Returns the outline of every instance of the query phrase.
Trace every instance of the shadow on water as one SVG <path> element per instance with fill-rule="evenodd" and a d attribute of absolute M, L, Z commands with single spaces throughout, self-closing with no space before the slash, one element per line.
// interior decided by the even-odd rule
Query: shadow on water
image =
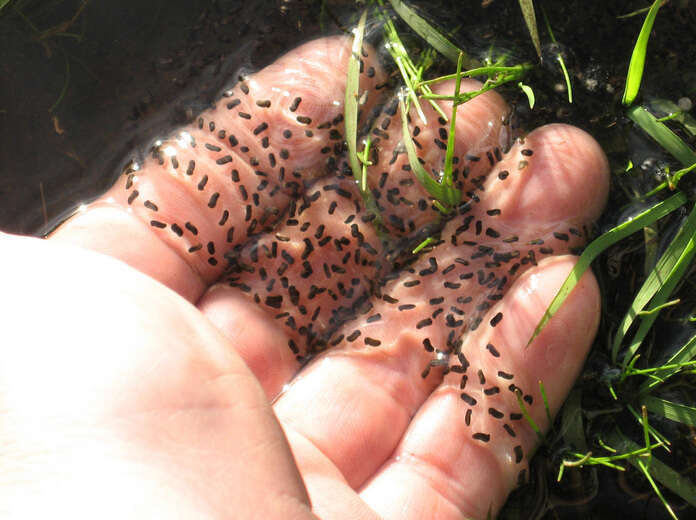
<path fill-rule="evenodd" d="M 339 25 L 355 12 L 352 0 L 260 0 L 256 1 L 120 0 L 11 0 L 0 13 L 0 226 L 5 232 L 38 233 L 77 205 L 107 189 L 135 150 L 146 151 L 150 143 L 169 129 L 193 120 L 240 71 L 259 69 L 290 48 L 321 34 L 340 32 Z M 637 206 L 628 206 L 628 191 L 646 192 L 665 157 L 646 140 L 630 130 L 620 108 L 623 80 L 639 22 L 617 22 L 617 16 L 644 7 L 644 2 L 626 1 L 586 1 L 569 16 L 564 2 L 545 3 L 573 79 L 575 102 L 569 105 L 560 72 L 554 66 L 540 66 L 527 81 L 534 86 L 538 106 L 531 113 L 519 90 L 504 93 L 520 118 L 531 126 L 552 121 L 571 122 L 589 131 L 601 142 L 617 172 L 628 158 L 644 166 L 642 175 L 614 183 L 609 208 L 598 227 L 608 229 Z M 552 449 L 542 449 L 533 464 L 531 484 L 517 491 L 502 514 L 502 518 L 663 518 L 665 509 L 632 470 L 618 476 L 616 471 L 590 469 L 568 473 L 561 484 L 555 482 L 558 465 Z M 458 28 L 453 37 L 475 55 L 494 45 L 530 62 L 536 62 L 516 1 L 494 0 L 462 8 L 460 1 L 413 1 L 424 8 L 435 22 Z M 696 50 L 691 29 L 696 21 L 696 2 L 677 2 L 659 15 L 650 53 L 663 59 L 649 61 L 644 84 L 645 97 L 696 98 Z M 642 268 L 642 237 L 631 237 L 604 254 L 596 265 L 605 296 L 605 314 L 598 342 L 602 345 L 632 299 Z M 593 354 L 584 373 L 585 380 L 603 378 L 604 354 Z M 669 314 L 658 325 L 669 334 L 684 336 L 687 329 L 674 326 Z M 679 516 L 695 518 L 696 511 L 672 502 Z M 661 424 L 675 437 L 694 437 L 692 432 Z M 693 448 L 681 454 L 685 460 L 694 460 Z M 676 337 L 667 344 L 680 344 Z"/>
<path fill-rule="evenodd" d="M 96 195 L 111 184 L 125 157 L 168 129 L 191 120 L 195 114 L 204 109 L 240 68 L 257 69 L 288 49 L 320 33 L 317 10 L 302 7 L 293 14 L 268 1 L 252 2 L 227 1 L 195 2 L 155 0 L 148 2 L 124 1 L 88 2 L 81 12 L 82 0 L 12 1 L 0 12 L 0 65 L 4 79 L 0 84 L 0 155 L 3 164 L 0 179 L 0 221 L 4 230 L 32 234 L 72 205 Z"/>

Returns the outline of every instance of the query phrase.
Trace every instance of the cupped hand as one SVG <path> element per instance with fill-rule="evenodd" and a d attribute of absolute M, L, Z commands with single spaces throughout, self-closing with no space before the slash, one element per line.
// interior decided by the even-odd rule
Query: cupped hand
<path fill-rule="evenodd" d="M 464 202 L 444 218 L 413 174 L 402 142 L 400 115 L 382 68 L 367 45 L 361 57 L 361 123 L 373 139 L 367 183 L 380 214 L 369 211 L 345 161 L 343 103 L 350 40 L 328 37 L 303 45 L 252 76 L 244 78 L 192 124 L 154 146 L 144 164 L 130 164 L 113 188 L 56 230 L 48 241 L 3 236 L 6 336 L 0 373 L 1 436 L 7 439 L 12 461 L 7 493 L 0 494 L 0 510 L 23 511 L 29 496 L 44 496 L 34 507 L 113 517 L 266 518 L 482 518 L 499 510 L 510 490 L 522 480 L 538 439 L 520 413 L 519 395 L 537 425 L 549 426 L 537 383 L 543 380 L 552 414 L 557 411 L 579 371 L 600 317 L 598 287 L 590 272 L 582 278 L 562 308 L 530 346 L 526 345 L 544 310 L 575 262 L 570 253 L 584 244 L 587 229 L 606 203 L 608 162 L 595 141 L 578 128 L 551 124 L 518 138 L 507 124 L 510 108 L 491 90 L 457 108 L 454 177 Z M 408 123 L 424 170 L 435 175 L 442 170 L 451 125 L 424 103 L 426 125 L 412 109 Z M 409 252 L 429 235 L 434 240 L 416 256 Z M 476 81 L 463 81 L 461 90 L 476 90 Z M 437 91 L 451 93 L 452 84 L 442 84 Z"/>

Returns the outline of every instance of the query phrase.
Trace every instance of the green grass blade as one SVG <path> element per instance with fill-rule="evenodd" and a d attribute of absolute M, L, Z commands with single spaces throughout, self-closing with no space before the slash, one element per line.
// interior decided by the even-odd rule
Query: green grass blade
<path fill-rule="evenodd" d="M 553 427 L 554 421 L 551 412 L 547 394 L 546 393 L 545 387 L 542 380 L 539 380 L 538 382 L 540 393 L 541 393 L 548 422 L 550 428 Z"/>
<path fill-rule="evenodd" d="M 688 244 L 692 239 L 693 234 L 696 230 L 696 206 L 687 220 L 649 274 L 635 297 L 630 307 L 618 327 L 612 345 L 612 360 L 616 363 L 619 347 L 629 329 L 639 314 L 664 286 L 669 276 L 674 270 Z M 653 309 L 661 304 L 653 303 Z"/>
<path fill-rule="evenodd" d="M 658 11 L 663 0 L 655 0 L 649 10 L 642 27 L 633 50 L 626 79 L 626 83 L 622 101 L 625 106 L 630 106 L 636 98 L 641 85 L 644 68 L 648 42 L 653 25 Z"/>
<path fill-rule="evenodd" d="M 681 206 L 687 201 L 687 196 L 680 192 L 665 200 L 605 233 L 590 244 L 579 258 L 577 263 L 566 279 L 544 314 L 528 342 L 528 346 L 536 338 L 551 318 L 559 309 L 576 284 L 595 258 L 608 247 L 648 225 L 662 218 Z"/>
<path fill-rule="evenodd" d="M 692 427 L 696 426 L 696 408 L 672 402 L 649 395 L 644 397 L 641 402 L 649 411 L 666 418 Z"/>
<path fill-rule="evenodd" d="M 477 62 L 470 57 L 450 41 L 424 19 L 418 15 L 415 11 L 400 0 L 389 0 L 393 9 L 415 32 L 429 43 L 434 48 L 444 56 L 454 63 L 457 63 L 460 53 L 464 55 L 467 68 L 474 66 Z"/>
<path fill-rule="evenodd" d="M 636 458 L 630 462 L 640 469 L 648 481 L 661 502 L 669 514 L 674 520 L 678 520 L 677 516 L 676 516 L 669 503 L 667 502 L 659 488 L 655 482 L 650 472 L 649 468 L 649 464 L 647 464 L 641 459 Z"/>
<path fill-rule="evenodd" d="M 660 305 L 655 306 L 648 310 L 639 311 L 637 315 L 643 316 L 647 316 L 656 313 L 660 312 L 666 308 L 678 305 L 681 301 L 679 298 L 674 300 L 670 301 Z"/>
<path fill-rule="evenodd" d="M 533 419 L 529 413 L 524 403 L 521 391 L 518 388 L 515 392 L 519 407 L 525 419 L 529 425 L 536 434 L 540 442 L 543 443 L 545 439 L 543 433 L 539 427 Z"/>
<path fill-rule="evenodd" d="M 692 482 L 664 463 L 660 459 L 653 455 L 649 471 L 652 477 L 690 504 L 696 507 L 696 485 Z M 633 452 L 642 449 L 639 445 L 627 438 L 617 430 L 609 434 L 609 442 L 616 447 L 619 451 L 628 452 Z M 637 457 L 629 457 L 628 460 L 631 464 L 637 467 Z"/>
<path fill-rule="evenodd" d="M 568 71 L 564 60 L 561 52 L 559 51 L 556 57 L 563 74 L 566 84 L 568 95 L 569 103 L 573 104 L 573 98 L 572 85 Z M 557 43 L 555 36 L 552 29 L 547 15 L 543 5 L 540 5 L 540 7 L 544 20 L 550 38 L 553 43 Z"/>
<path fill-rule="evenodd" d="M 647 12 L 650 10 L 650 6 L 642 8 L 641 8 L 631 12 L 621 15 L 615 17 L 619 20 L 631 18 Z M 663 0 L 663 5 L 666 1 L 670 1 L 668 0 Z"/>
<path fill-rule="evenodd" d="M 426 189 L 431 196 L 437 200 L 446 204 L 452 204 L 451 200 L 455 199 L 459 202 L 461 195 L 458 189 L 452 188 L 447 188 L 431 177 L 426 171 L 418 159 L 417 153 L 410 134 L 405 104 L 403 99 L 403 95 L 400 93 L 399 98 L 400 110 L 402 121 L 402 140 L 407 153 L 411 169 L 417 179 Z"/>
<path fill-rule="evenodd" d="M 664 304 L 672 294 L 678 284 L 687 272 L 696 253 L 696 219 L 692 222 L 691 217 L 683 227 L 684 235 L 688 236 L 688 241 L 682 250 L 674 249 L 670 254 L 679 256 L 670 271 L 664 273 L 664 277 L 660 282 L 660 287 L 650 303 L 656 308 Z M 626 350 L 622 365 L 626 367 L 641 345 L 643 340 L 658 317 L 659 313 L 651 313 L 641 317 L 641 322 L 638 330 Z M 696 207 L 692 212 L 692 216 L 696 211 Z M 688 228 L 686 224 L 690 224 Z"/>
<path fill-rule="evenodd" d="M 653 477 L 673 492 L 692 505 L 696 507 L 696 487 L 689 479 L 684 477 L 654 456 L 651 462 L 650 472 Z"/>
<path fill-rule="evenodd" d="M 568 99 L 569 103 L 573 104 L 573 96 L 572 85 L 566 65 L 563 58 L 560 52 L 557 57 L 557 61 L 558 61 L 565 79 L 568 95 Z"/>
<path fill-rule="evenodd" d="M 442 183 L 450 189 L 452 187 L 454 152 L 455 147 L 456 121 L 458 109 L 458 102 L 452 102 L 452 111 L 450 119 L 450 129 L 449 129 Z M 454 94 L 455 98 L 460 94 L 461 82 L 461 74 L 463 59 L 463 55 L 460 54 L 457 65 Z"/>
<path fill-rule="evenodd" d="M 345 129 L 349 163 L 354 177 L 357 183 L 368 213 L 375 215 L 375 225 L 380 235 L 382 222 L 378 207 L 367 184 L 367 167 L 369 163 L 368 158 L 370 146 L 369 137 L 361 158 L 357 148 L 357 135 L 358 111 L 360 61 L 367 11 L 365 9 L 355 30 L 351 56 L 349 60 L 346 82 L 344 110 Z"/>
<path fill-rule="evenodd" d="M 362 168 L 358 157 L 357 146 L 358 95 L 359 85 L 360 61 L 360 56 L 367 13 L 367 9 L 363 13 L 355 30 L 351 56 L 349 60 L 345 93 L 344 115 L 345 123 L 346 140 L 348 148 L 348 157 L 352 172 L 356 181 L 361 182 L 362 174 Z M 362 192 L 366 187 L 360 186 Z"/>
<path fill-rule="evenodd" d="M 0 11 L 8 4 L 10 0 L 0 0 Z"/>
<path fill-rule="evenodd" d="M 640 392 L 644 393 L 659 385 L 665 380 L 681 370 L 680 364 L 688 362 L 696 357 L 696 335 L 694 335 L 674 354 L 662 365 L 672 367 L 657 371 L 652 374 L 657 377 L 646 381 L 640 386 Z"/>
<path fill-rule="evenodd" d="M 529 86 L 519 81 L 518 86 L 523 92 L 527 97 L 529 104 L 530 110 L 533 110 L 535 103 L 535 95 L 533 89 Z"/>
<path fill-rule="evenodd" d="M 663 182 L 649 192 L 639 197 L 643 200 L 650 197 L 668 187 L 674 189 L 677 187 L 679 182 L 683 176 L 687 174 L 696 169 L 696 162 L 690 166 L 679 170 L 671 174 L 671 178 Z"/>
<path fill-rule="evenodd" d="M 655 100 L 651 100 L 650 106 L 654 109 L 663 112 L 667 115 L 659 120 L 660 122 L 667 120 L 679 123 L 686 132 L 692 137 L 696 136 L 696 119 L 687 112 L 682 111 L 679 106 L 670 100 L 662 99 L 657 99 Z"/>
<path fill-rule="evenodd" d="M 627 111 L 627 116 L 659 144 L 686 167 L 696 163 L 696 153 L 680 138 L 665 125 L 657 120 L 654 116 L 645 109 L 641 107 L 633 107 Z"/>
<path fill-rule="evenodd" d="M 413 62 L 397 31 L 395 26 L 390 17 L 385 13 L 383 9 L 379 9 L 380 17 L 384 22 L 384 32 L 389 44 L 388 50 L 398 68 L 402 78 L 407 88 L 407 94 L 409 103 L 414 105 L 419 116 L 423 123 L 427 125 L 427 120 L 423 112 L 416 92 L 417 88 L 415 84 L 420 82 L 422 78 L 418 77 L 417 67 Z M 382 0 L 378 0 L 380 7 L 384 7 Z"/>
<path fill-rule="evenodd" d="M 519 4 L 529 33 L 538 56 L 541 61 L 541 50 L 540 41 L 536 19 L 533 0 L 519 0 Z"/>
<path fill-rule="evenodd" d="M 647 420 L 647 408 L 641 406 L 641 414 L 638 414 L 636 410 L 629 404 L 627 408 L 641 426 L 643 428 L 644 434 L 645 450 L 646 454 L 651 454 L 652 450 L 658 447 L 662 447 L 668 450 L 668 446 L 671 444 L 666 437 L 649 424 Z M 655 445 L 650 444 L 649 437 L 655 438 Z"/>
<path fill-rule="evenodd" d="M 577 450 L 583 452 L 587 452 L 588 448 L 583 425 L 582 402 L 581 403 L 582 393 L 578 387 L 572 391 L 563 407 L 561 419 L 561 429 L 563 434 L 563 438 L 573 446 Z"/>
<path fill-rule="evenodd" d="M 485 75 L 490 77 L 503 76 L 509 81 L 521 78 L 527 72 L 533 68 L 530 64 L 521 64 L 520 65 L 508 66 L 492 65 L 479 67 L 460 72 L 460 74 L 455 73 L 438 77 L 428 80 L 424 80 L 418 83 L 417 88 L 427 85 L 431 85 L 440 82 L 456 79 L 458 75 L 462 77 L 472 77 Z M 499 82 L 498 84 L 503 84 Z"/>

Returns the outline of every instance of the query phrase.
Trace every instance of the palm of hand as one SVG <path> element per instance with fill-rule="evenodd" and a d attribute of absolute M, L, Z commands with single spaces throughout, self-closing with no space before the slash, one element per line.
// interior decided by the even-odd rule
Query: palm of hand
<path fill-rule="evenodd" d="M 327 39 L 307 44 L 241 83 L 192 126 L 157 148 L 139 170 L 129 170 L 105 196 L 58 229 L 52 240 L 82 245 L 119 258 L 195 303 L 196 308 L 149 279 L 105 259 L 89 260 L 114 275 L 104 288 L 103 274 L 81 284 L 118 294 L 107 298 L 110 312 L 90 318 L 101 325 L 119 309 L 135 309 L 99 351 L 122 353 L 96 363 L 95 377 L 74 379 L 104 394 L 120 389 L 104 416 L 124 419 L 111 427 L 142 453 L 147 466 L 177 477 L 175 489 L 200 510 L 302 518 L 306 496 L 281 433 L 241 357 L 260 382 L 282 426 L 316 512 L 322 517 L 448 518 L 481 517 L 498 509 L 523 472 L 536 439 L 520 416 L 514 389 L 521 389 L 536 423 L 546 425 L 545 412 L 536 395 L 537 380 L 544 380 L 553 412 L 560 406 L 593 337 L 598 313 L 597 288 L 591 276 L 583 279 L 567 303 L 530 348 L 524 347 L 545 307 L 573 263 L 568 249 L 582 244 L 582 228 L 598 216 L 606 197 L 606 162 L 595 141 L 577 129 L 559 125 L 540 128 L 502 153 L 506 104 L 492 91 L 458 108 L 457 123 L 458 182 L 470 201 L 442 226 L 442 244 L 395 271 L 353 184 L 341 171 L 341 104 L 349 49 L 345 40 Z M 374 122 L 377 151 L 368 177 L 391 235 L 406 237 L 436 216 L 418 182 L 413 183 L 390 102 Z M 440 170 L 448 131 L 431 111 L 428 126 L 411 122 L 426 170 Z M 384 72 L 365 55 L 360 87 L 369 92 L 362 116 L 378 104 Z M 331 346 L 295 378 L 300 356 Z M 329 162 L 334 173 L 316 180 Z M 196 482 L 216 474 L 214 484 Z"/>

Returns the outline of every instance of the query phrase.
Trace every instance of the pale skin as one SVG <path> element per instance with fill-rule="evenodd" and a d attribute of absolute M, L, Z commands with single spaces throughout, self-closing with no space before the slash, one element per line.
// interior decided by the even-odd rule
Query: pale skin
<path fill-rule="evenodd" d="M 119 186 L 64 224 L 46 240 L 1 234 L 3 342 L 0 354 L 0 517 L 126 518 L 437 519 L 484 518 L 499 511 L 538 441 L 525 424 L 517 424 L 515 439 L 495 437 L 485 444 L 473 438 L 459 394 L 459 380 L 436 367 L 425 380 L 419 375 L 433 355 L 423 350 L 412 323 L 396 314 L 387 316 L 380 330 L 383 346 L 365 349 L 341 343 L 297 374 L 299 365 L 287 346 L 287 332 L 236 288 L 216 283 L 221 270 L 181 251 L 173 235 L 152 227 L 125 199 Z M 529 392 L 543 379 L 553 414 L 560 408 L 579 371 L 596 332 L 600 310 L 598 285 L 590 272 L 584 276 L 558 313 L 531 346 L 525 346 L 540 317 L 576 260 L 559 246 L 553 253 L 514 277 L 491 313 L 502 312 L 506 318 L 494 329 L 486 327 L 466 336 L 472 366 L 495 367 L 475 346 L 492 340 L 510 370 Z M 504 230 L 522 237 L 591 224 L 601 213 L 608 191 L 608 163 L 597 143 L 583 131 L 564 125 L 549 125 L 528 134 L 524 146 L 535 148 L 526 170 L 503 185 L 493 183 L 502 167 L 519 164 L 520 145 L 515 144 L 498 165 L 488 169 L 480 209 L 500 208 Z M 139 190 L 158 194 L 159 214 L 202 215 L 196 184 L 158 180 L 155 165 Z M 508 109 L 493 91 L 458 109 L 465 133 L 482 136 Z M 329 42 L 313 59 L 330 63 L 337 78 L 347 59 L 344 43 Z M 320 87 L 298 84 L 305 100 L 333 99 L 343 84 L 327 82 Z M 497 432 L 496 418 L 477 414 L 472 427 Z M 530 409 L 535 422 L 547 429 L 546 414 L 538 399 Z M 520 464 L 511 459 L 512 445 L 520 445 L 527 457 Z M 306 48 L 289 54 L 284 65 L 301 61 Z M 444 243 L 438 251 L 441 259 L 458 252 Z M 270 82 L 273 70 L 258 73 L 258 83 Z M 200 229 L 216 227 L 201 217 L 196 221 Z M 301 159 L 308 161 L 316 151 L 310 146 Z M 465 294 L 483 291 L 472 285 Z M 510 395 L 500 405 L 511 406 Z"/>

